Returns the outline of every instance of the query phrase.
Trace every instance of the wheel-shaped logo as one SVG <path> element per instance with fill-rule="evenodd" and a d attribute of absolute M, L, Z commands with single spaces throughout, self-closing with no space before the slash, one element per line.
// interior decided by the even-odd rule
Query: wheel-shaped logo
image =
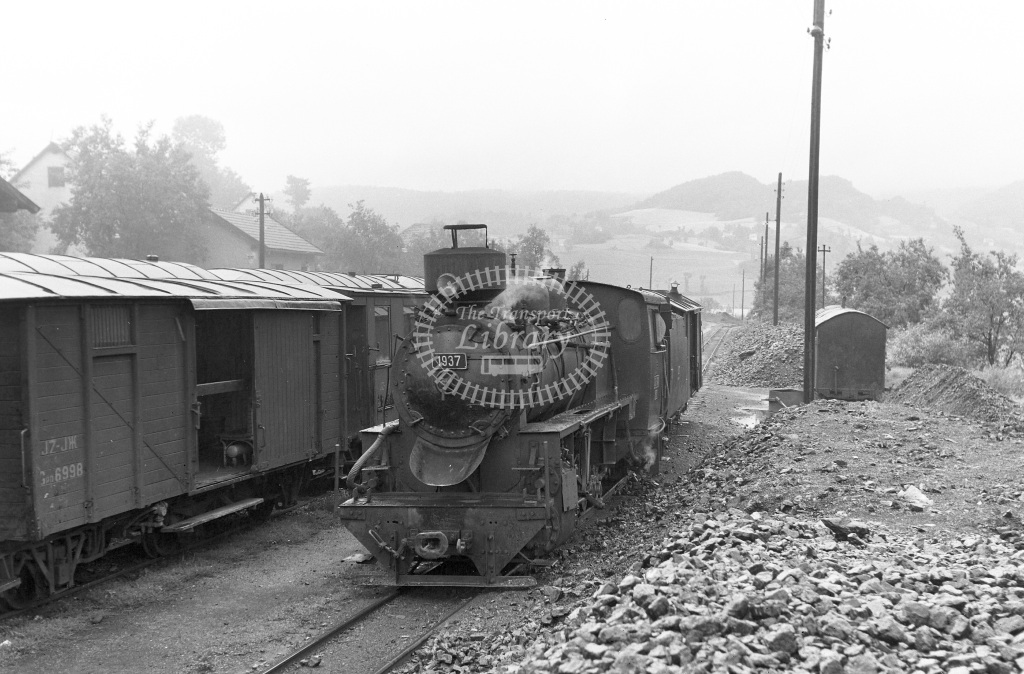
<path fill-rule="evenodd" d="M 447 273 L 439 280 L 438 293 L 425 303 L 414 324 L 412 345 L 420 364 L 443 395 L 455 396 L 475 406 L 500 409 L 530 408 L 550 404 L 580 392 L 603 365 L 608 355 L 611 327 L 598 301 L 580 285 L 525 268 L 494 267 L 457 276 Z"/>

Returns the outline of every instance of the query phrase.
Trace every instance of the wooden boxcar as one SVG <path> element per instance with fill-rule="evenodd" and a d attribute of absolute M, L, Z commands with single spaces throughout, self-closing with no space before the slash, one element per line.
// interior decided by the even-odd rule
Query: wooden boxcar
<path fill-rule="evenodd" d="M 396 419 L 393 397 L 390 390 L 391 363 L 398 344 L 412 332 L 417 307 L 421 306 L 427 297 L 422 279 L 408 276 L 262 269 L 214 269 L 209 272 L 226 280 L 248 280 L 287 284 L 315 285 L 341 293 L 353 301 L 346 304 L 347 381 L 345 406 L 346 424 L 352 431 L 347 439 L 353 450 L 358 451 L 359 444 L 358 430 Z M 358 457 L 356 452 L 350 459 Z"/>
<path fill-rule="evenodd" d="M 851 400 L 879 399 L 885 388 L 885 367 L 887 326 L 875 318 L 863 312 L 838 306 L 830 306 L 818 311 L 815 318 L 816 338 L 815 363 L 815 393 L 818 397 Z"/>
<path fill-rule="evenodd" d="M 12 607 L 73 585 L 76 565 L 102 556 L 109 548 L 139 537 L 155 555 L 176 536 L 216 517 L 249 508 L 268 514 L 275 502 L 293 499 L 307 461 L 336 450 L 345 434 L 339 416 L 343 369 L 343 295 L 320 288 L 204 279 L 154 279 L 159 266 L 124 264 L 143 271 L 133 278 L 0 272 L 0 597 Z M 43 266 L 64 262 L 36 259 Z"/>

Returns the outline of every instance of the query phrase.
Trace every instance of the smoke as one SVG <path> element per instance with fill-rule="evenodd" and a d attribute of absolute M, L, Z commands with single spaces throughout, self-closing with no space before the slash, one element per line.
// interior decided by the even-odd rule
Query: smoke
<path fill-rule="evenodd" d="M 521 309 L 546 310 L 550 306 L 548 285 L 544 280 L 525 278 L 508 278 L 506 289 L 491 301 L 485 309 L 489 312 L 494 311 L 498 316 Z"/>
<path fill-rule="evenodd" d="M 659 427 L 648 432 L 637 448 L 632 453 L 634 458 L 644 472 L 649 472 L 655 465 L 658 460 L 657 447 L 657 442 L 665 440 L 661 436 L 666 426 L 663 420 Z"/>

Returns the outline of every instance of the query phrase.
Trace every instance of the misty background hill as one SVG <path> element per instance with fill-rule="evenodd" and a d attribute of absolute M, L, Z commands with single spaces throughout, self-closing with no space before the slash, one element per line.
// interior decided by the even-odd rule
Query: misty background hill
<path fill-rule="evenodd" d="M 360 199 L 402 230 L 417 224 L 487 223 L 494 238 L 515 238 L 536 223 L 552 237 L 552 250 L 565 268 L 583 260 L 595 280 L 625 285 L 665 287 L 674 282 L 695 298 L 738 309 L 744 291 L 752 298 L 752 280 L 759 272 L 760 246 L 768 213 L 770 250 L 774 251 L 776 182 L 764 183 L 741 172 L 729 172 L 683 183 L 655 194 L 588 191 L 534 191 L 480 190 L 461 192 L 428 192 L 396 188 L 351 186 L 313 187 L 311 203 L 328 205 L 345 217 Z M 901 240 L 922 237 L 944 261 L 958 249 L 953 226 L 962 227 L 975 251 L 1002 250 L 1024 256 L 1024 180 L 993 190 L 936 190 L 875 199 L 840 176 L 823 176 L 819 188 L 819 244 L 829 247 L 826 263 L 830 272 L 846 254 L 874 245 L 885 251 L 896 247 Z M 780 239 L 802 250 L 806 241 L 807 180 L 784 181 Z"/>

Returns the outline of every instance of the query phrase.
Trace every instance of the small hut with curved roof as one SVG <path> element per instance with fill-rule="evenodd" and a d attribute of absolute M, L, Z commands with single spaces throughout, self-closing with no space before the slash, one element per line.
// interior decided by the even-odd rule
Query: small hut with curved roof
<path fill-rule="evenodd" d="M 818 310 L 815 319 L 815 393 L 817 397 L 851 400 L 879 399 L 885 388 L 885 369 L 887 326 L 876 318 L 858 310 L 834 305 Z"/>

